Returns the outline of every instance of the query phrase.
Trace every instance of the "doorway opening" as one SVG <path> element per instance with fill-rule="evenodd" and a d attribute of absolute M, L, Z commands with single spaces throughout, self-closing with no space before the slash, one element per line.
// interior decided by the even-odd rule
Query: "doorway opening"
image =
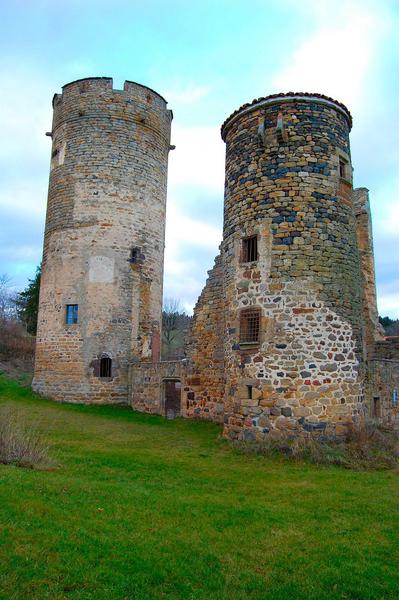
<path fill-rule="evenodd" d="M 181 381 L 177 379 L 165 379 L 163 383 L 164 403 L 165 416 L 169 419 L 173 419 L 181 414 Z"/>

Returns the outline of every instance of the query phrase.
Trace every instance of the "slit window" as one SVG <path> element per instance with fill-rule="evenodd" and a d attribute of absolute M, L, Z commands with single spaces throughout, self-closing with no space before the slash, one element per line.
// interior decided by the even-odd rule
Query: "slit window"
<path fill-rule="evenodd" d="M 70 325 L 78 323 L 78 305 L 76 304 L 69 304 L 67 305 L 66 306 L 66 324 Z"/>
<path fill-rule="evenodd" d="M 240 314 L 240 343 L 254 343 L 259 342 L 260 334 L 260 309 L 243 309 Z"/>
<path fill-rule="evenodd" d="M 247 385 L 247 389 L 248 399 L 252 399 L 252 385 Z"/>
<path fill-rule="evenodd" d="M 129 261 L 130 263 L 134 264 L 139 262 L 141 254 L 141 249 L 138 247 L 133 247 L 131 249 Z"/>
<path fill-rule="evenodd" d="M 377 418 L 381 416 L 380 413 L 380 398 L 378 397 L 374 397 L 373 400 L 373 417 Z"/>
<path fill-rule="evenodd" d="M 243 240 L 242 251 L 242 262 L 254 262 L 258 260 L 258 240 L 257 236 L 251 236 Z"/>
<path fill-rule="evenodd" d="M 342 158 L 340 158 L 339 161 L 339 174 L 341 178 L 347 179 L 347 161 L 346 161 Z"/>
<path fill-rule="evenodd" d="M 112 359 L 109 357 L 102 357 L 100 360 L 100 377 L 103 378 L 110 378 L 112 374 Z"/>

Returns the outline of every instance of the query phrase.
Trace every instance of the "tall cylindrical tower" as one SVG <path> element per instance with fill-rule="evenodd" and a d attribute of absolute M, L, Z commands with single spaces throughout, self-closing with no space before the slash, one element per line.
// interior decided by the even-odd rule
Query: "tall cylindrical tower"
<path fill-rule="evenodd" d="M 362 415 L 363 409 L 361 277 L 352 194 L 352 173 L 349 138 L 352 121 L 349 111 L 342 104 L 322 95 L 290 93 L 265 97 L 245 105 L 230 116 L 222 126 L 222 136 L 226 144 L 226 168 L 223 258 L 225 274 L 226 322 L 227 337 L 225 347 L 227 371 L 226 400 L 226 429 L 231 436 L 260 435 L 275 430 L 342 430 Z"/>
<path fill-rule="evenodd" d="M 144 86 L 126 80 L 123 91 L 113 89 L 111 78 L 88 78 L 65 85 L 61 94 L 56 94 L 53 100 L 52 155 L 44 245 L 35 373 L 33 387 L 37 392 L 55 399 L 82 402 L 127 402 L 127 367 L 130 360 L 158 360 L 161 318 L 167 171 L 172 113 L 161 96 Z"/>

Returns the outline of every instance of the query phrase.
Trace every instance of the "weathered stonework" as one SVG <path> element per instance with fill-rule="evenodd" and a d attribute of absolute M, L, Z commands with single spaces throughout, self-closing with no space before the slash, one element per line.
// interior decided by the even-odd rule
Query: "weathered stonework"
<path fill-rule="evenodd" d="M 184 361 L 159 361 L 167 164 L 171 116 L 162 97 L 147 88 L 127 81 L 123 92 L 112 89 L 112 80 L 97 78 L 70 83 L 54 99 L 53 147 L 44 252 L 34 389 L 55 399 L 79 402 L 128 402 L 137 411 L 209 420 L 223 423 L 226 438 L 251 440 L 308 433 L 324 436 L 340 436 L 367 418 L 399 427 L 396 396 L 399 385 L 399 353 L 396 340 L 384 339 L 378 321 L 370 212 L 367 188 L 353 190 L 349 135 L 353 119 L 344 105 L 320 94 L 281 94 L 258 99 L 234 112 L 222 126 L 222 139 L 227 143 L 223 241 L 196 307 Z M 78 324 L 65 325 L 65 305 L 79 305 Z M 99 376 L 99 361 L 105 356 L 113 359 L 111 377 Z M 252 328 L 252 337 L 245 338 L 245 328 Z"/>
<path fill-rule="evenodd" d="M 399 337 L 388 338 L 376 342 L 374 349 L 373 354 L 370 360 L 369 373 L 369 396 L 368 401 L 370 418 L 387 426 L 399 429 Z"/>
<path fill-rule="evenodd" d="M 126 80 L 123 91 L 114 90 L 110 78 L 90 78 L 68 84 L 53 98 L 52 156 L 44 246 L 35 372 L 33 388 L 38 392 L 58 400 L 101 403 L 126 403 L 128 391 L 128 364 L 134 358 L 141 360 L 158 360 L 161 317 L 167 169 L 172 112 L 166 109 L 166 101 L 153 90 Z M 112 359 L 111 377 L 99 377 L 99 361 L 105 356 Z M 78 305 L 78 323 L 66 325 L 66 305 Z"/>

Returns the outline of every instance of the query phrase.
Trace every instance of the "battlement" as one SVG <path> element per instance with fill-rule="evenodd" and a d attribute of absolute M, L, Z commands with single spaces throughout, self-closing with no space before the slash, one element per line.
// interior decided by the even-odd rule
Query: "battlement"
<path fill-rule="evenodd" d="M 173 118 L 173 112 L 167 108 L 167 101 L 159 94 L 147 86 L 129 80 L 125 81 L 122 90 L 113 88 L 113 79 L 108 77 L 89 77 L 67 83 L 62 88 L 62 93 L 53 95 L 53 122 L 52 133 L 65 124 L 80 121 L 84 122 L 90 120 L 109 119 L 136 125 L 143 127 L 151 128 L 156 131 L 169 143 L 170 122 Z"/>
<path fill-rule="evenodd" d="M 79 94 L 99 94 L 103 92 L 112 92 L 130 97 L 146 96 L 147 101 L 152 100 L 161 103 L 166 107 L 167 101 L 164 97 L 150 87 L 138 83 L 130 80 L 125 80 L 122 91 L 113 87 L 113 78 L 107 77 L 87 77 L 70 82 L 62 86 L 62 93 L 53 95 L 53 108 L 65 97 L 70 94 L 75 94 L 77 90 Z"/>
<path fill-rule="evenodd" d="M 317 93 L 295 92 L 289 92 L 287 93 L 282 93 L 269 95 L 261 98 L 255 99 L 250 103 L 245 104 L 231 114 L 224 122 L 221 127 L 221 135 L 223 140 L 226 141 L 226 134 L 231 125 L 242 115 L 267 106 L 267 107 L 278 104 L 297 102 L 315 103 L 334 108 L 339 112 L 344 115 L 348 122 L 349 130 L 352 128 L 352 118 L 351 114 L 345 105 L 330 97 Z"/>

